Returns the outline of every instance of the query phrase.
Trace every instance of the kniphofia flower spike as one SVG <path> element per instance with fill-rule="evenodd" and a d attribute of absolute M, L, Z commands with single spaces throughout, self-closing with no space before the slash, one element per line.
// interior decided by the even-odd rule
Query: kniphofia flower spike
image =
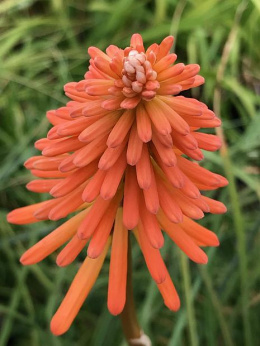
<path fill-rule="evenodd" d="M 202 218 L 205 212 L 223 213 L 227 210 L 222 203 L 202 195 L 200 190 L 212 190 L 227 185 L 227 179 L 200 166 L 195 162 L 203 159 L 202 149 L 212 151 L 219 149 L 221 145 L 219 137 L 199 131 L 203 128 L 214 128 L 222 123 L 206 105 L 192 98 L 177 96 L 181 91 L 196 87 L 204 83 L 204 78 L 197 74 L 201 68 L 196 64 L 175 63 L 177 56 L 170 52 L 173 42 L 173 36 L 166 37 L 159 45 L 155 43 L 145 50 L 141 35 L 133 34 L 129 47 L 122 49 L 110 44 L 105 53 L 94 47 L 89 47 L 90 65 L 83 81 L 65 84 L 65 93 L 71 99 L 66 106 L 47 112 L 48 121 L 53 125 L 46 138 L 38 140 L 34 146 L 43 153 L 27 160 L 25 166 L 37 179 L 30 182 L 26 187 L 31 191 L 50 194 L 51 198 L 46 201 L 14 210 L 8 216 L 8 221 L 17 224 L 27 224 L 49 219 L 56 221 L 74 213 L 70 218 L 27 251 L 20 259 L 24 265 L 37 263 L 66 243 L 57 256 L 57 265 L 68 266 L 88 243 L 87 255 L 51 323 L 52 332 L 58 335 L 67 331 L 77 314 L 97 278 L 110 246 L 111 250 L 108 293 L 108 310 L 115 315 L 120 314 L 125 304 L 126 292 L 128 230 L 132 230 L 139 244 L 149 271 L 155 281 L 167 307 L 172 310 L 178 310 L 180 304 L 178 295 L 172 282 L 159 250 L 164 244 L 163 230 L 189 258 L 198 263 L 207 263 L 207 256 L 201 247 L 208 246 L 218 246 L 219 242 L 216 235 L 194 221 Z"/>

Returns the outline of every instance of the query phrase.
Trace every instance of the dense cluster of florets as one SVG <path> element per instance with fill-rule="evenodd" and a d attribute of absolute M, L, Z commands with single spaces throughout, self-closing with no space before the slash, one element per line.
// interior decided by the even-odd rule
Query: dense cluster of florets
<path fill-rule="evenodd" d="M 207 263 L 207 257 L 201 246 L 217 246 L 219 242 L 215 234 L 193 221 L 202 218 L 205 212 L 222 213 L 227 210 L 223 204 L 201 194 L 201 190 L 211 190 L 227 185 L 226 179 L 203 168 L 189 159 L 200 160 L 204 157 L 201 149 L 213 151 L 219 149 L 221 144 L 218 137 L 198 131 L 202 128 L 213 128 L 220 125 L 220 121 L 206 105 L 194 99 L 177 96 L 181 91 L 201 85 L 205 80 L 198 75 L 199 66 L 195 64 L 185 66 L 181 63 L 175 64 L 177 55 L 170 53 L 174 37 L 167 37 L 159 45 L 153 44 L 145 51 L 141 36 L 135 33 L 132 37 L 130 46 L 123 50 L 115 46 L 109 46 L 105 53 L 94 47 L 89 48 L 90 66 L 83 81 L 65 84 L 65 93 L 71 99 L 66 106 L 48 112 L 47 117 L 53 126 L 46 137 L 37 141 L 35 145 L 42 153 L 27 160 L 25 165 L 37 179 L 30 182 L 26 187 L 31 191 L 51 194 L 49 200 L 12 211 L 8 216 L 9 223 L 24 224 L 47 220 L 58 220 L 75 212 L 77 213 L 27 251 L 21 258 L 22 264 L 32 264 L 38 262 L 66 243 L 57 257 L 57 265 L 62 266 L 70 264 L 88 243 L 87 255 L 68 292 L 52 321 L 51 328 L 54 334 L 62 334 L 68 329 L 96 280 L 109 247 L 112 242 L 109 277 L 108 308 L 112 314 L 120 314 L 125 304 L 127 266 L 128 230 L 133 230 L 142 251 L 146 264 L 162 295 L 167 306 L 176 311 L 180 305 L 178 296 L 159 251 L 164 242 L 163 230 L 194 262 Z"/>

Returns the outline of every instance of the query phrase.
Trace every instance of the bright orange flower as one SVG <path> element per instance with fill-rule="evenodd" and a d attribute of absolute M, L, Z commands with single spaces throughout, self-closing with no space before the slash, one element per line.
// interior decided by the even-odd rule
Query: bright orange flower
<path fill-rule="evenodd" d="M 217 246 L 219 242 L 216 235 L 193 220 L 202 219 L 204 212 L 223 213 L 227 210 L 222 203 L 201 195 L 200 190 L 211 190 L 227 185 L 226 179 L 201 167 L 189 159 L 198 160 L 204 159 L 201 149 L 212 151 L 219 149 L 221 145 L 219 137 L 197 131 L 202 128 L 213 128 L 220 125 L 220 121 L 206 105 L 194 99 L 176 95 L 182 91 L 204 84 L 204 78 L 198 75 L 200 67 L 195 64 L 185 65 L 181 63 L 175 64 L 177 55 L 170 53 L 174 37 L 166 37 L 159 45 L 153 44 L 145 51 L 141 35 L 133 34 L 129 47 L 124 50 L 112 45 L 107 48 L 106 54 L 94 47 L 89 47 L 90 66 L 83 81 L 65 84 L 65 93 L 71 99 L 66 106 L 48 112 L 47 117 L 53 126 L 46 137 L 36 142 L 35 147 L 42 151 L 42 155 L 33 157 L 26 161 L 25 165 L 37 179 L 30 182 L 26 187 L 31 191 L 50 194 L 53 198 L 46 201 L 12 211 L 8 216 L 8 221 L 17 224 L 26 224 L 48 219 L 57 221 L 76 211 L 77 213 L 27 251 L 20 260 L 25 265 L 37 263 L 67 242 L 57 257 L 57 265 L 64 266 L 70 264 L 88 243 L 87 257 L 80 268 L 69 290 L 51 323 L 52 332 L 58 335 L 67 331 L 95 282 L 111 244 L 111 252 L 108 293 L 108 310 L 115 315 L 120 314 L 125 304 L 127 265 L 128 230 L 133 230 L 142 251 L 146 264 L 162 295 L 165 303 L 172 310 L 177 310 L 180 304 L 179 298 L 159 251 L 164 244 L 163 229 L 189 258 L 198 263 L 207 263 L 207 256 L 200 247 L 207 246 Z"/>

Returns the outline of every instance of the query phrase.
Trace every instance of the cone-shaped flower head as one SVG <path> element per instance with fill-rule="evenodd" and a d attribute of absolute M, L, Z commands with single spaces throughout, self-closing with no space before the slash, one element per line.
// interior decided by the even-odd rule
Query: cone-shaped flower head
<path fill-rule="evenodd" d="M 106 54 L 94 47 L 89 47 L 90 65 L 83 81 L 65 84 L 65 93 L 71 99 L 66 106 L 46 113 L 52 126 L 46 138 L 38 140 L 35 145 L 43 154 L 26 160 L 25 165 L 37 179 L 30 182 L 26 187 L 31 191 L 51 194 L 49 200 L 12 211 L 8 216 L 9 223 L 26 224 L 48 219 L 58 220 L 74 213 L 72 217 L 32 247 L 22 256 L 21 261 L 25 265 L 37 263 L 66 243 L 57 257 L 57 265 L 64 266 L 70 264 L 87 244 L 87 258 L 81 266 L 69 290 L 51 323 L 52 332 L 58 335 L 67 331 L 95 282 L 110 246 L 111 250 L 108 295 L 108 308 L 112 314 L 120 314 L 125 304 L 127 265 L 128 230 L 132 230 L 139 244 L 149 271 L 163 297 L 165 304 L 172 310 L 177 310 L 180 304 L 178 296 L 159 251 L 164 242 L 163 230 L 189 258 L 198 263 L 207 263 L 207 257 L 201 247 L 219 245 L 215 234 L 194 221 L 203 217 L 205 212 L 222 213 L 227 210 L 222 203 L 201 195 L 201 190 L 211 190 L 227 185 L 226 179 L 201 167 L 191 160 L 200 160 L 204 157 L 201 149 L 212 151 L 218 150 L 221 144 L 218 137 L 199 131 L 203 128 L 213 128 L 220 125 L 220 121 L 206 105 L 194 99 L 176 95 L 182 91 L 204 84 L 204 78 L 198 75 L 200 67 L 195 64 L 187 65 L 175 63 L 177 55 L 170 53 L 174 37 L 166 37 L 159 45 L 153 44 L 145 50 L 141 36 L 134 33 L 129 47 L 124 50 L 112 45 L 107 48 Z"/>

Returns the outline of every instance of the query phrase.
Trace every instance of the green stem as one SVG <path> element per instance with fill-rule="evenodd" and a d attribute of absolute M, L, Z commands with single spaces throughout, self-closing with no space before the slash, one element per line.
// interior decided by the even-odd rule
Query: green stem
<path fill-rule="evenodd" d="M 142 346 L 148 346 L 150 345 L 148 337 L 144 338 L 144 341 L 137 341 L 141 337 L 143 333 L 140 327 L 138 322 L 135 308 L 133 292 L 132 275 L 132 258 L 131 245 L 130 236 L 129 234 L 128 243 L 128 259 L 127 276 L 126 299 L 125 307 L 120 315 L 123 331 L 129 345 Z M 130 342 L 134 339 L 136 340 L 134 343 Z M 147 339 L 147 343 L 145 339 Z"/>
<path fill-rule="evenodd" d="M 247 272 L 247 260 L 246 245 L 245 228 L 244 219 L 242 215 L 239 199 L 238 193 L 236 187 L 235 177 L 233 172 L 232 161 L 231 161 L 227 147 L 224 145 L 221 153 L 224 165 L 225 175 L 227 176 L 229 183 L 228 187 L 232 208 L 231 212 L 233 213 L 234 227 L 236 233 L 237 243 L 237 248 L 239 259 L 240 284 L 241 288 L 241 298 L 242 312 L 244 328 L 244 335 L 245 345 L 249 346 L 252 344 L 251 339 L 251 330 L 249 310 L 248 311 L 249 305 L 248 299 L 249 295 L 248 277 Z"/>
<path fill-rule="evenodd" d="M 167 7 L 167 2 L 164 0 L 155 0 L 155 20 L 155 24 L 158 24 L 164 21 L 165 19 Z"/>
<path fill-rule="evenodd" d="M 241 210 L 238 193 L 236 187 L 236 182 L 233 170 L 233 164 L 229 153 L 228 146 L 225 140 L 225 135 L 223 130 L 221 127 L 216 129 L 216 133 L 221 139 L 223 144 L 220 152 L 223 162 L 225 174 L 229 181 L 228 188 L 232 207 L 232 211 L 234 223 L 234 227 L 237 239 L 237 248 L 239 259 L 239 267 L 241 291 L 242 314 L 244 329 L 244 344 L 247 346 L 252 345 L 252 338 L 249 309 L 248 311 L 249 304 L 248 301 L 249 293 L 247 269 L 247 262 L 246 243 L 244 219 Z M 217 116 L 221 117 L 221 107 L 222 103 L 221 90 L 221 83 L 223 79 L 231 51 L 239 31 L 239 23 L 243 14 L 247 7 L 249 2 L 248 0 L 242 0 L 237 8 L 234 20 L 234 23 L 224 47 L 217 73 L 217 85 L 215 89 L 213 104 L 214 111 Z"/>
<path fill-rule="evenodd" d="M 205 284 L 208 290 L 210 298 L 215 310 L 217 319 L 218 319 L 220 327 L 223 337 L 225 345 L 230 346 L 234 346 L 234 344 L 231 337 L 230 332 L 224 317 L 221 304 L 220 303 L 216 293 L 213 286 L 212 281 L 205 267 L 200 267 L 200 271 L 202 275 Z"/>
<path fill-rule="evenodd" d="M 196 326 L 196 322 L 194 310 L 192 292 L 191 287 L 191 283 L 189 266 L 188 259 L 185 254 L 181 252 L 180 256 L 181 258 L 181 265 L 184 282 L 184 289 L 187 312 L 189 330 L 190 338 L 190 345 L 193 346 L 198 346 L 197 331 Z"/>

